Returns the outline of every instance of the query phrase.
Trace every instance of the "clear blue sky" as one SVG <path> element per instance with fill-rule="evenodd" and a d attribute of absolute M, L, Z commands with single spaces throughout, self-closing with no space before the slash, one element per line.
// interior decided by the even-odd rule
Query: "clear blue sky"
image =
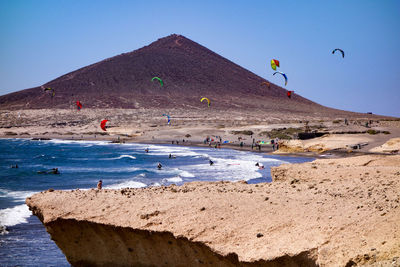
<path fill-rule="evenodd" d="M 40 85 L 59 76 L 111 56 L 137 49 L 161 37 L 174 33 L 181 34 L 229 59 L 247 69 L 279 85 L 283 85 L 281 77 L 273 76 L 268 60 L 275 58 L 281 60 L 280 70 L 288 74 L 288 89 L 323 105 L 347 110 L 396 116 L 400 117 L 400 1 L 395 0 L 295 1 L 278 0 L 242 1 L 215 1 L 211 0 L 193 1 L 111 1 L 59 0 L 55 1 L 11 0 L 0 0 L 0 95 Z M 335 48 L 342 48 L 346 53 L 345 58 L 330 53 Z"/>

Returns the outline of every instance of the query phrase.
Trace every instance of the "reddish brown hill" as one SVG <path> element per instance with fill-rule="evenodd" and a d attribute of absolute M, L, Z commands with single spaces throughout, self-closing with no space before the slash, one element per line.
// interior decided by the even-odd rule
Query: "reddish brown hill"
<path fill-rule="evenodd" d="M 207 104 L 199 102 L 201 97 L 207 97 L 211 99 L 213 108 L 225 110 L 230 108 L 251 109 L 262 109 L 266 111 L 281 111 L 297 112 L 308 115 L 319 114 L 341 114 L 345 112 L 324 107 L 306 99 L 296 94 L 289 100 L 286 95 L 286 90 L 271 83 L 270 88 L 260 84 L 266 80 L 262 78 L 183 36 L 174 34 L 158 40 L 149 45 L 137 50 L 106 59 L 62 76 L 42 86 L 55 88 L 55 96 L 51 98 L 51 91 L 44 92 L 41 87 L 32 88 L 9 94 L 0 97 L 0 109 L 43 108 L 55 107 L 60 108 L 70 108 L 76 100 L 80 100 L 86 108 L 90 107 L 119 108 L 152 108 L 156 107 L 171 108 L 194 108 Z M 163 88 L 156 82 L 150 82 L 153 76 L 159 76 L 164 82 Z"/>

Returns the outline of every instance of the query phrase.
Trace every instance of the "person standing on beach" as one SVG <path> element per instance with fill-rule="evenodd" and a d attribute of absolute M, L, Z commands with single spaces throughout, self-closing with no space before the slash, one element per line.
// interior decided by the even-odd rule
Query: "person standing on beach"
<path fill-rule="evenodd" d="M 279 138 L 277 137 L 275 138 L 276 150 L 280 149 L 279 148 Z"/>
<path fill-rule="evenodd" d="M 101 190 L 102 188 L 102 180 L 99 180 L 98 184 L 97 182 L 97 189 Z"/>

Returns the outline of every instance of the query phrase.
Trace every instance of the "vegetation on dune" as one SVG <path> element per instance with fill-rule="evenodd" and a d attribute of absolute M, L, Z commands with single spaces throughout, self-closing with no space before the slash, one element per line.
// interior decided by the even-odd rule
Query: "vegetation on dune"
<path fill-rule="evenodd" d="M 264 135 L 272 139 L 277 138 L 282 139 L 286 139 L 288 140 L 297 138 L 297 134 L 304 131 L 303 128 L 293 128 L 292 127 L 288 128 L 274 129 L 270 131 L 264 131 L 260 133 L 260 135 Z"/>
<path fill-rule="evenodd" d="M 231 131 L 231 134 L 240 135 L 252 135 L 254 134 L 253 131 L 249 130 L 244 130 L 240 131 Z"/>

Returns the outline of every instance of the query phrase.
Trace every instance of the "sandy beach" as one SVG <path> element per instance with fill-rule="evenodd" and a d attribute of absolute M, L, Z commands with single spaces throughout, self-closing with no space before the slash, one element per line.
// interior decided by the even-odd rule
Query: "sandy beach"
<path fill-rule="evenodd" d="M 348 119 L 348 125 L 345 124 L 345 118 L 338 118 L 320 117 L 312 118 L 298 115 L 289 116 L 277 113 L 242 111 L 220 112 L 205 110 L 191 112 L 178 109 L 165 110 L 127 109 L 84 109 L 80 111 L 72 109 L 39 109 L 37 110 L 1 111 L 0 116 L 0 137 L 16 138 L 51 138 L 81 140 L 105 140 L 125 142 L 156 143 L 171 143 L 183 145 L 207 145 L 203 142 L 208 136 L 212 141 L 213 147 L 221 139 L 221 146 L 226 147 L 251 150 L 252 143 L 267 142 L 278 136 L 282 141 L 281 149 L 274 153 L 297 153 L 310 154 L 317 156 L 321 153 L 333 152 L 364 153 L 398 153 L 399 147 L 398 141 L 386 142 L 400 136 L 400 121 L 396 119 L 369 120 L 368 117 Z M 296 134 L 306 131 L 324 133 L 322 137 L 305 140 L 298 140 Z M 261 152 L 272 152 L 272 144 L 261 144 Z M 107 131 L 102 131 L 99 126 L 101 119 L 108 119 Z M 167 119 L 160 114 L 169 113 L 171 117 L 171 123 L 167 125 Z M 357 148 L 352 148 L 358 144 L 362 145 Z M 252 150 L 257 152 L 257 146 Z M 243 147 L 239 146 L 243 141 Z"/>

